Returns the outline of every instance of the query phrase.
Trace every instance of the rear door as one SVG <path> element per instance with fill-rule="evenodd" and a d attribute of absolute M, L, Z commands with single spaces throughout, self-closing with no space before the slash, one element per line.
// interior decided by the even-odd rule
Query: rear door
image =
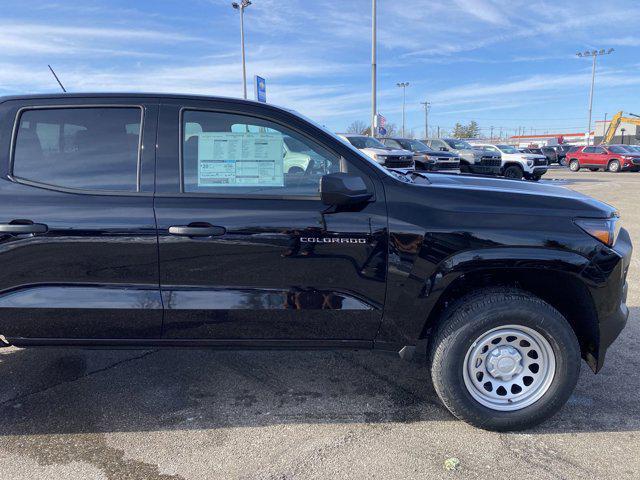
<path fill-rule="evenodd" d="M 71 97 L 66 99 L 15 101 L 0 104 L 2 159 L 3 172 L 0 181 L 0 308 L 0 333 L 17 344 L 97 340 L 105 342 L 157 338 L 161 335 L 162 311 L 158 285 L 157 244 L 153 206 L 153 174 L 155 158 L 155 134 L 158 107 L 155 101 L 143 98 L 88 98 Z"/>
<path fill-rule="evenodd" d="M 165 313 L 163 336 L 168 339 L 250 343 L 304 341 L 322 345 L 372 341 L 379 327 L 384 300 L 387 258 L 386 207 L 376 168 L 345 145 L 293 115 L 269 107 L 232 102 L 195 101 L 161 106 L 156 207 L 160 244 L 160 274 Z M 337 210 L 321 204 L 318 188 L 321 175 L 341 171 L 361 175 L 375 194 L 375 201 L 361 207 Z M 303 170 L 290 169 L 292 153 Z M 281 149 L 284 141 L 296 150 Z"/>
<path fill-rule="evenodd" d="M 608 162 L 608 158 L 609 158 L 605 149 L 601 147 L 591 147 L 593 152 L 593 165 L 600 167 L 606 167 Z"/>
<path fill-rule="evenodd" d="M 597 166 L 598 162 L 597 158 L 595 154 L 595 147 L 584 147 L 578 155 L 579 161 L 582 166 Z"/>

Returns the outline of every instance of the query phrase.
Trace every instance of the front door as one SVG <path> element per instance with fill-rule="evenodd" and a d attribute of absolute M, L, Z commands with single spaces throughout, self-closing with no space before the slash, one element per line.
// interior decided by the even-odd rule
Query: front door
<path fill-rule="evenodd" d="M 1 144 L 7 146 L 1 155 L 5 170 L 0 181 L 0 304 L 0 333 L 16 344 L 53 342 L 65 339 L 110 341 L 161 338 L 162 308 L 158 285 L 157 244 L 153 206 L 153 180 L 157 106 L 146 99 L 84 99 L 75 97 L 62 100 L 31 100 L 24 109 L 24 103 L 10 102 L 3 104 Z"/>
<path fill-rule="evenodd" d="M 163 336 L 168 339 L 201 339 L 245 342 L 306 340 L 312 342 L 371 341 L 379 328 L 384 300 L 387 255 L 386 210 L 380 182 L 367 163 L 338 141 L 322 133 L 336 145 L 316 141 L 312 132 L 322 132 L 297 117 L 273 108 L 221 102 L 161 106 L 158 180 L 155 207 L 159 232 L 160 279 L 165 311 Z M 339 212 L 322 204 L 317 193 L 321 175 L 339 171 L 362 174 L 376 198 L 364 207 Z M 342 148 L 357 159 L 345 159 L 331 147 Z"/>

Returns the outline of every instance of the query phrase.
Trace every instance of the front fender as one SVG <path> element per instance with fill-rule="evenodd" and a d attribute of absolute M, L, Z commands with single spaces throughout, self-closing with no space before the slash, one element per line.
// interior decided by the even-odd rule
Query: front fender
<path fill-rule="evenodd" d="M 390 268 L 388 279 L 387 299 L 383 319 L 376 341 L 381 344 L 396 345 L 414 345 L 420 338 L 430 314 L 449 287 L 465 275 L 497 271 L 524 272 L 534 270 L 541 270 L 577 276 L 589 265 L 589 259 L 577 253 L 553 248 L 509 247 L 496 247 L 462 251 L 455 253 L 436 264 L 430 264 L 428 257 L 417 257 L 410 274 L 403 274 Z"/>

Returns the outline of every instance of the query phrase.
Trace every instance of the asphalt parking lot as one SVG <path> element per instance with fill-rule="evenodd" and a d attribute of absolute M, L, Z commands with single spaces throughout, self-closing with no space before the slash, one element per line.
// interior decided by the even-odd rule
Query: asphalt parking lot
<path fill-rule="evenodd" d="M 636 249 L 630 275 L 629 306 L 632 314 L 627 329 L 609 352 L 605 368 L 597 377 L 584 365 L 576 392 L 560 413 L 539 428 L 523 433 L 498 434 L 477 430 L 453 418 L 440 404 L 428 379 L 426 366 L 402 361 L 396 355 L 367 352 L 241 352 L 190 350 L 160 350 L 4 349 L 0 351 L 0 479 L 154 479 L 431 478 L 536 479 L 609 478 L 640 478 L 640 264 Z M 633 239 L 640 245 L 640 173 L 571 172 L 555 168 L 545 179 L 585 193 L 618 207 Z M 455 471 L 444 470 L 443 461 L 455 456 L 461 462 Z"/>

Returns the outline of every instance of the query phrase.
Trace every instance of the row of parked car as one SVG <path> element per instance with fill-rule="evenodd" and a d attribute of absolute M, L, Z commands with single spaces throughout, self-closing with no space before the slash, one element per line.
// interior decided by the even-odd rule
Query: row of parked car
<path fill-rule="evenodd" d="M 524 178 L 537 181 L 546 173 L 549 162 L 545 155 L 531 152 L 522 152 L 510 145 L 487 143 L 470 143 L 462 139 L 450 138 L 439 138 L 419 140 L 394 137 L 376 139 L 368 136 L 355 134 L 339 134 L 342 138 L 380 164 L 389 168 L 412 168 L 425 171 L 459 171 L 463 173 L 472 173 L 501 176 L 514 179 Z"/>

